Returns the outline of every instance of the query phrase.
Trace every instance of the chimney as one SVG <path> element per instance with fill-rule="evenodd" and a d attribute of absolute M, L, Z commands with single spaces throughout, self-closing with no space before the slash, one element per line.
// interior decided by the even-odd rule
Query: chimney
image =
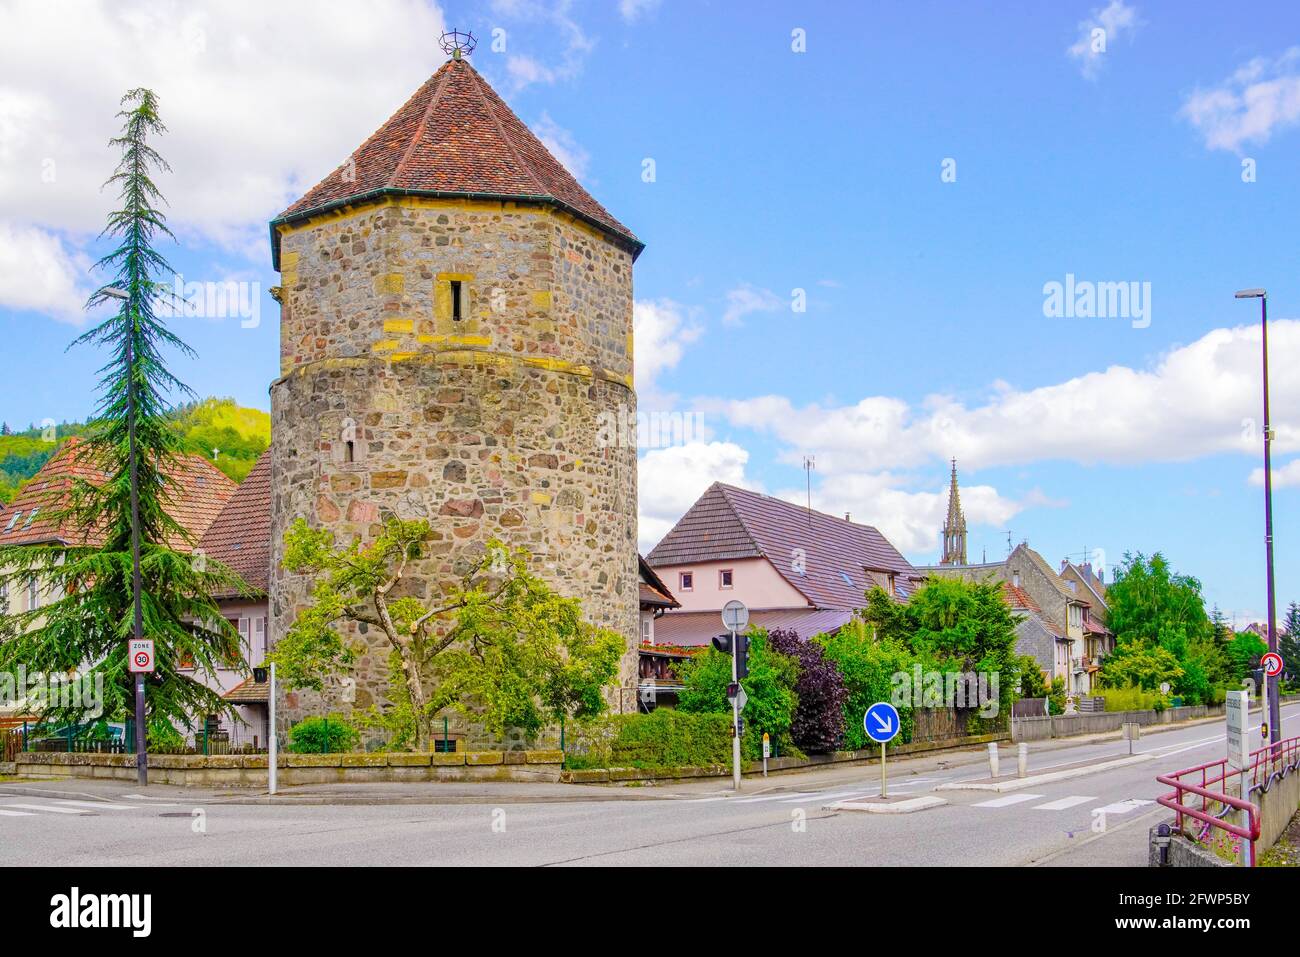
<path fill-rule="evenodd" d="M 850 513 L 846 511 L 845 516 L 845 521 L 848 522 L 851 520 L 850 517 Z"/>

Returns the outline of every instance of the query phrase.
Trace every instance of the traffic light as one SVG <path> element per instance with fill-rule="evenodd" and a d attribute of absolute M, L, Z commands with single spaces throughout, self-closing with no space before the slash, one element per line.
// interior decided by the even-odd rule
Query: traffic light
<path fill-rule="evenodd" d="M 742 679 L 748 677 L 748 663 L 749 639 L 747 635 L 741 634 L 736 635 L 737 652 L 736 669 L 737 677 Z"/>
<path fill-rule="evenodd" d="M 730 632 L 713 636 L 712 643 L 713 647 L 718 651 L 724 654 L 732 654 L 731 636 Z"/>

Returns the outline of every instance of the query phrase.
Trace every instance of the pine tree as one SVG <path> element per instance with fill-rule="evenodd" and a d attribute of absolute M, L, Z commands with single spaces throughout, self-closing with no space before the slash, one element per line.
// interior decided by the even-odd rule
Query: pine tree
<path fill-rule="evenodd" d="M 1292 601 L 1289 605 L 1285 616 L 1279 627 L 1278 646 L 1284 660 L 1286 672 L 1292 681 L 1300 681 L 1300 603 Z"/>
<path fill-rule="evenodd" d="M 1235 632 L 1225 616 L 1216 604 L 1213 608 L 1210 618 L 1212 626 L 1214 639 L 1221 648 L 1226 646 L 1235 636 Z"/>
<path fill-rule="evenodd" d="M 48 505 L 55 519 L 95 534 L 90 541 L 0 548 L 0 581 L 13 585 L 34 575 L 46 585 L 53 600 L 34 611 L 20 613 L 1 623 L 13 638 L 0 644 L 0 671 L 24 665 L 29 673 L 52 673 L 86 669 L 104 679 L 104 716 L 117 720 L 131 713 L 134 682 L 127 665 L 127 642 L 133 631 L 131 468 L 132 424 L 136 454 L 144 636 L 155 640 L 156 671 L 145 684 L 149 723 L 172 722 L 188 727 L 207 714 L 233 714 L 232 707 L 199 679 L 214 676 L 217 666 L 245 668 L 238 635 L 209 596 L 241 585 L 227 570 L 188 556 L 194 540 L 168 511 L 180 490 L 170 475 L 178 463 L 181 439 L 169 422 L 168 394 L 192 395 L 165 367 L 162 349 L 194 354 L 156 317 L 154 304 L 166 295 L 167 285 L 154 278 L 174 272 L 153 246 L 155 238 L 172 235 L 158 206 L 164 201 L 151 176 L 170 167 L 149 144 L 150 137 L 165 132 L 152 91 L 137 88 L 123 97 L 123 132 L 109 143 L 121 151 L 121 160 L 108 183 L 119 189 L 121 208 L 110 214 L 104 233 L 118 244 L 95 265 L 113 279 L 91 297 L 86 308 L 117 302 L 117 312 L 73 342 L 103 347 L 110 357 L 100 371 L 101 401 L 84 441 L 72 454 L 107 476 L 101 484 L 75 481 L 66 502 Z M 76 721 L 84 712 L 52 700 L 43 717 L 57 721 Z M 126 301 L 108 295 L 110 287 L 128 294 Z M 180 672 L 182 662 L 194 672 Z"/>

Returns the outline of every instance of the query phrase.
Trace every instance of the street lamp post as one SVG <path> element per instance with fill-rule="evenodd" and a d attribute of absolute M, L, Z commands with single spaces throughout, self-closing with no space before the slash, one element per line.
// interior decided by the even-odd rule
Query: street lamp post
<path fill-rule="evenodd" d="M 1276 653 L 1278 649 L 1275 608 L 1275 593 L 1272 518 L 1271 473 L 1271 442 L 1273 438 L 1270 420 L 1268 347 L 1267 332 L 1267 290 L 1255 288 L 1238 291 L 1234 297 L 1238 299 L 1260 298 L 1261 309 L 1263 408 L 1265 517 L 1266 570 L 1267 592 L 1267 642 L 1269 651 Z M 1270 743 L 1276 745 L 1280 740 L 1280 714 L 1279 681 L 1265 676 L 1268 699 Z"/>
<path fill-rule="evenodd" d="M 117 287 L 107 287 L 103 291 L 106 296 L 126 302 L 130 326 L 126 339 L 128 440 L 129 444 L 129 470 L 132 540 L 133 637 L 137 640 L 143 639 L 141 594 L 140 547 L 140 530 L 136 433 L 134 346 L 134 311 L 130 293 Z M 137 778 L 140 787 L 147 786 L 147 740 L 145 722 L 145 674 L 138 671 L 135 675 L 135 723 Z"/>

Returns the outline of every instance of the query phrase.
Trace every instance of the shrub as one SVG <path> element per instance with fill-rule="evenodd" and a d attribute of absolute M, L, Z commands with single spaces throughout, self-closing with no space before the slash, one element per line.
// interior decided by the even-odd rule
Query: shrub
<path fill-rule="evenodd" d="M 1162 696 L 1157 692 L 1146 691 L 1136 686 L 1129 686 L 1122 688 L 1100 688 L 1093 691 L 1093 695 L 1104 699 L 1106 712 L 1156 709 L 1162 702 Z"/>
<path fill-rule="evenodd" d="M 1048 696 L 1049 708 L 1051 714 L 1056 715 L 1064 714 L 1065 704 L 1065 682 L 1063 677 L 1058 676 L 1052 679 L 1050 692 Z"/>
<path fill-rule="evenodd" d="M 187 746 L 186 737 L 167 720 L 154 720 L 147 725 L 146 734 L 148 751 L 159 753 L 180 753 L 185 751 Z M 127 744 L 134 751 L 134 740 Z"/>
<path fill-rule="evenodd" d="M 616 715 L 572 723 L 566 744 L 565 765 L 572 769 L 603 767 L 627 767 L 658 769 L 691 766 L 729 765 L 731 761 L 730 713 L 690 713 L 668 708 L 660 708 L 648 714 Z"/>
<path fill-rule="evenodd" d="M 859 750 L 873 745 L 863 729 L 863 718 L 868 708 L 878 701 L 893 701 L 893 676 L 898 673 L 910 673 L 917 658 L 900 640 L 884 638 L 875 640 L 871 627 L 859 619 L 854 619 L 833 634 L 819 635 L 813 640 L 822 647 L 826 658 L 834 664 L 841 676 L 845 687 L 844 712 L 845 722 L 844 747 L 850 750 Z M 901 723 L 900 740 L 910 741 L 913 729 L 913 709 L 905 705 L 898 705 Z"/>
<path fill-rule="evenodd" d="M 844 680 L 834 661 L 826 657 L 821 644 L 803 639 L 793 630 L 774 629 L 766 636 L 773 651 L 798 661 L 798 676 L 794 689 L 797 701 L 791 725 L 791 738 L 797 747 L 808 753 L 828 753 L 842 746 L 845 735 L 846 721 L 845 706 L 849 697 Z"/>
<path fill-rule="evenodd" d="M 796 659 L 772 650 L 763 629 L 754 629 L 750 635 L 749 674 L 741 683 L 746 692 L 747 702 L 743 712 L 747 730 L 742 740 L 743 755 L 750 760 L 761 758 L 761 735 L 767 731 L 780 754 L 791 754 L 797 751 L 791 736 L 791 728 L 798 701 L 795 691 L 799 668 Z M 678 666 L 678 673 L 683 683 L 677 711 L 696 714 L 730 714 L 731 708 L 726 696 L 726 688 L 731 680 L 731 657 L 711 649 Z"/>
<path fill-rule="evenodd" d="M 291 727 L 289 734 L 289 744 L 287 750 L 292 753 L 308 754 L 338 753 L 357 749 L 359 742 L 359 732 L 339 714 L 326 717 L 315 716 L 309 717 Z"/>

